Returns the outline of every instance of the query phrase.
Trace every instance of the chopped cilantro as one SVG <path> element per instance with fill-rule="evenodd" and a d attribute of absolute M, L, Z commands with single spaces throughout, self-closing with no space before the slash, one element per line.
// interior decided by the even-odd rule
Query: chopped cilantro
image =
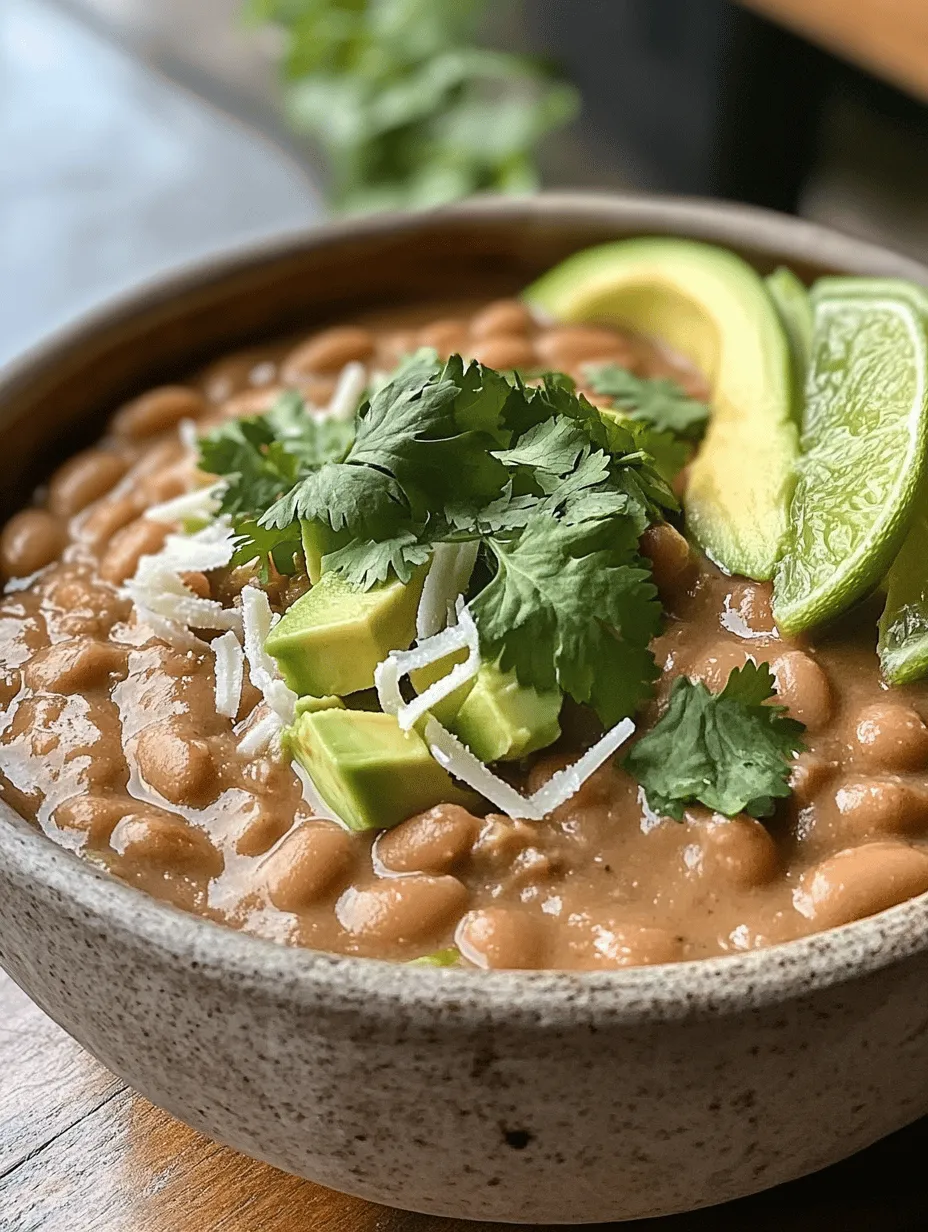
<path fill-rule="evenodd" d="M 632 419 L 646 423 L 659 432 L 670 432 L 680 437 L 695 440 L 701 436 L 709 413 L 707 405 L 688 396 L 678 383 L 668 378 L 640 378 L 615 363 L 587 365 L 586 374 L 591 388 L 596 392 L 612 399 L 616 409 L 623 411 Z"/>
<path fill-rule="evenodd" d="M 488 543 L 499 565 L 495 577 L 469 604 L 488 658 L 500 658 L 503 669 L 514 668 L 520 681 L 541 691 L 557 686 L 580 702 L 589 702 L 607 726 L 632 713 L 648 694 L 657 670 L 647 645 L 660 626 L 661 610 L 647 564 L 637 553 L 637 540 L 647 521 L 642 514 L 627 514 L 574 523 L 538 513 L 514 541 L 491 538 Z"/>
<path fill-rule="evenodd" d="M 729 817 L 744 812 L 758 818 L 771 815 L 777 798 L 789 796 L 788 778 L 790 758 L 802 748 L 803 724 L 785 717 L 783 707 L 764 704 L 774 695 L 774 679 L 768 665 L 749 662 L 742 668 L 733 670 L 723 691 L 714 695 L 701 683 L 681 677 L 674 682 L 667 710 L 654 727 L 635 744 L 625 759 L 625 767 L 643 785 L 649 805 L 655 812 L 681 821 L 686 806 L 700 803 Z"/>

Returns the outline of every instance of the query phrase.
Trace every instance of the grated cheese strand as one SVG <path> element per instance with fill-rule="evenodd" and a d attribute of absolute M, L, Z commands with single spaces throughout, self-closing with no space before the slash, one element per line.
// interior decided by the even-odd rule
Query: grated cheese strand
<path fill-rule="evenodd" d="M 228 631 L 212 641 L 211 646 L 215 656 L 215 693 L 217 713 L 234 720 L 238 712 L 242 693 L 244 670 L 244 655 L 239 641 L 234 632 Z"/>
<path fill-rule="evenodd" d="M 264 591 L 252 585 L 246 585 L 241 592 L 244 642 L 244 654 L 249 666 L 249 673 L 252 684 L 259 689 L 268 705 L 284 725 L 293 722 L 297 695 L 279 677 L 276 664 L 264 649 L 266 639 L 275 622 L 267 596 Z"/>
<path fill-rule="evenodd" d="M 436 546 L 425 582 L 417 611 L 417 635 L 420 640 L 435 635 L 448 624 L 456 600 L 467 588 L 479 548 L 479 541 L 460 544 L 441 543 Z"/>
<path fill-rule="evenodd" d="M 227 485 L 224 481 L 220 480 L 207 486 L 190 491 L 172 499 L 150 507 L 146 511 L 144 515 L 146 519 L 167 524 L 179 523 L 189 519 L 211 519 L 219 510 L 219 498 Z"/>
<path fill-rule="evenodd" d="M 577 793 L 586 780 L 608 760 L 635 732 L 635 723 L 627 717 L 613 727 L 576 762 L 556 772 L 548 782 L 530 797 L 533 807 L 539 809 L 542 816 L 546 816 Z"/>
<path fill-rule="evenodd" d="M 284 725 L 278 715 L 272 712 L 266 715 L 251 727 L 238 743 L 237 750 L 241 755 L 247 757 L 256 756 L 269 751 L 278 740 Z"/>
<path fill-rule="evenodd" d="M 495 774 L 473 754 L 471 750 L 434 718 L 430 717 L 425 726 L 425 739 L 435 760 L 452 775 L 472 788 L 512 819 L 542 820 L 543 816 L 531 799 L 525 797 L 509 784 Z"/>
<path fill-rule="evenodd" d="M 338 421 L 349 421 L 356 412 L 366 390 L 368 381 L 365 367 L 361 362 L 354 361 L 347 364 L 341 371 L 329 403 L 319 418 Z"/>

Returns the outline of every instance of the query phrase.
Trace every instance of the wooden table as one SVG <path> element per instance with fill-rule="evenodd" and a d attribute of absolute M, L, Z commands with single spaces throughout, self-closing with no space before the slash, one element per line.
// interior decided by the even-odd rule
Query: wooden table
<path fill-rule="evenodd" d="M 745 6 L 787 27 L 924 100 L 928 102 L 928 2 L 924 0 L 740 0 Z"/>
<path fill-rule="evenodd" d="M 0 972 L 0 1229 L 4 1232 L 479 1232 L 501 1227 L 411 1215 L 341 1196 L 248 1159 L 207 1140 L 136 1096 L 92 1059 Z M 665 1220 L 614 1226 L 626 1232 L 901 1232 L 917 1232 L 928 1226 L 928 1189 L 924 1179 L 928 1140 L 928 1120 L 817 1176 L 722 1208 Z"/>

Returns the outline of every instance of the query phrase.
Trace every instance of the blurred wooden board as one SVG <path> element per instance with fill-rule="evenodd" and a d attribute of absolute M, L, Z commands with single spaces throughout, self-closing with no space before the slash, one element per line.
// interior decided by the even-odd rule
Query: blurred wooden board
<path fill-rule="evenodd" d="M 495 1232 L 503 1227 L 412 1215 L 341 1196 L 248 1159 L 197 1134 L 138 1097 L 95 1062 L 0 972 L 0 1229 L 4 1232 Z M 610 1226 L 617 1232 L 739 1232 L 916 1232 L 928 1226 L 928 1194 L 923 1179 L 928 1140 L 928 1120 L 815 1177 L 728 1206 L 664 1220 Z"/>
<path fill-rule="evenodd" d="M 928 102 L 928 2 L 924 0 L 739 0 L 744 6 L 789 28 L 891 83 Z"/>

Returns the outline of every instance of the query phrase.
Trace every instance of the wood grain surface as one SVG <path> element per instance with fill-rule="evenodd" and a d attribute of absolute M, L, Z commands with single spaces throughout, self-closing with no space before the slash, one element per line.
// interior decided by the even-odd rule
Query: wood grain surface
<path fill-rule="evenodd" d="M 786 26 L 818 43 L 830 51 L 851 61 L 928 102 L 928 3 L 924 0 L 739 0 L 747 7 Z"/>
<path fill-rule="evenodd" d="M 130 1091 L 93 1060 L 0 972 L 0 1231 L 5 1232 L 481 1232 L 501 1232 L 502 1225 L 475 1224 L 404 1213 L 346 1197 L 292 1177 L 219 1146 L 177 1122 Z M 916 1232 L 928 1226 L 928 1191 L 924 1183 L 924 1162 L 928 1148 L 927 1120 L 818 1175 L 728 1206 L 668 1219 L 613 1226 L 631 1232 L 819 1232 Z"/>

